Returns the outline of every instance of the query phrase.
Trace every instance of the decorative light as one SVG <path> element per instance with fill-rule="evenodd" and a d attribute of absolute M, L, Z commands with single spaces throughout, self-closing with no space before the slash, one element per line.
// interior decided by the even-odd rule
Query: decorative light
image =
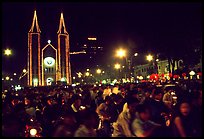
<path fill-rule="evenodd" d="M 134 56 L 138 56 L 138 53 L 135 53 Z"/>
<path fill-rule="evenodd" d="M 51 40 L 46 41 L 48 42 L 49 45 L 51 42 Z"/>
<path fill-rule="evenodd" d="M 8 76 L 4 79 L 9 80 L 11 78 Z"/>
<path fill-rule="evenodd" d="M 121 58 L 126 56 L 126 51 L 125 50 L 121 48 L 122 49 L 117 50 L 116 52 L 116 56 Z"/>
<path fill-rule="evenodd" d="M 86 72 L 85 75 L 88 76 L 91 74 L 88 72 Z"/>
<path fill-rule="evenodd" d="M 35 82 L 38 82 L 38 79 L 36 78 L 32 80 Z"/>
<path fill-rule="evenodd" d="M 27 70 L 25 69 L 23 69 L 23 73 L 26 73 Z"/>
<path fill-rule="evenodd" d="M 74 80 L 76 77 L 73 77 Z"/>
<path fill-rule="evenodd" d="M 35 129 L 30 129 L 30 134 L 31 136 L 35 136 L 37 134 L 37 130 Z"/>
<path fill-rule="evenodd" d="M 4 50 L 4 55 L 8 56 L 12 54 L 12 53 L 11 49 L 6 48 L 8 49 Z"/>
<path fill-rule="evenodd" d="M 192 71 L 188 73 L 192 76 L 196 75 L 195 74 L 195 73 L 196 72 Z"/>
<path fill-rule="evenodd" d="M 44 63 L 45 65 L 50 67 L 54 65 L 55 63 L 55 59 L 51 57 L 47 57 L 44 59 Z"/>
<path fill-rule="evenodd" d="M 90 69 L 86 69 L 86 71 L 90 71 Z"/>
<path fill-rule="evenodd" d="M 101 74 L 102 70 L 101 72 L 101 69 L 97 69 L 96 72 L 97 74 Z"/>
<path fill-rule="evenodd" d="M 89 37 L 88 40 L 97 40 L 97 38 L 93 37 L 94 38 Z"/>
<path fill-rule="evenodd" d="M 65 82 L 66 80 L 66 78 L 64 76 L 62 79 L 61 77 L 61 82 Z"/>
<path fill-rule="evenodd" d="M 156 59 L 156 62 L 160 61 L 158 60 L 160 59 Z"/>
<path fill-rule="evenodd" d="M 14 76 L 16 76 L 16 73 L 14 73 Z"/>
<path fill-rule="evenodd" d="M 115 70 L 116 69 L 120 69 L 121 67 L 121 65 L 117 63 L 117 64 L 114 65 Z"/>
<path fill-rule="evenodd" d="M 146 56 L 146 58 L 148 61 L 152 61 L 153 60 L 153 56 L 149 54 L 149 55 Z"/>

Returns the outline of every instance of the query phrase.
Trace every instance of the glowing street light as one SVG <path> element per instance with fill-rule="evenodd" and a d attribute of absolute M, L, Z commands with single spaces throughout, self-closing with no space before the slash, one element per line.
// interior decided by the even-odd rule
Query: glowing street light
<path fill-rule="evenodd" d="M 194 77 L 195 73 L 194 71 L 190 71 L 189 73 L 192 77 L 193 75 Z"/>
<path fill-rule="evenodd" d="M 27 70 L 25 69 L 23 69 L 23 73 L 26 73 Z"/>
<path fill-rule="evenodd" d="M 7 75 L 5 79 L 8 80 L 11 78 L 8 76 Z"/>
<path fill-rule="evenodd" d="M 134 55 L 135 57 L 138 56 L 138 53 L 135 53 Z"/>
<path fill-rule="evenodd" d="M 101 74 L 102 70 L 101 72 L 101 69 L 97 69 L 96 72 L 97 74 Z"/>
<path fill-rule="evenodd" d="M 91 74 L 88 72 L 86 72 L 85 75 L 88 76 Z"/>
<path fill-rule="evenodd" d="M 81 79 L 82 74 L 83 73 L 79 72 L 77 74 L 79 79 L 80 77 Z"/>
<path fill-rule="evenodd" d="M 117 63 L 117 64 L 114 65 L 115 70 L 116 69 L 120 69 L 121 67 L 121 65 Z"/>
<path fill-rule="evenodd" d="M 12 55 L 12 53 L 11 49 L 6 48 L 8 49 L 4 50 L 4 55 L 8 56 Z"/>
<path fill-rule="evenodd" d="M 148 61 L 152 61 L 153 60 L 153 56 L 149 54 L 149 55 L 146 56 L 146 58 Z"/>
<path fill-rule="evenodd" d="M 116 56 L 121 58 L 126 56 L 126 50 L 122 49 L 120 49 L 116 51 Z"/>

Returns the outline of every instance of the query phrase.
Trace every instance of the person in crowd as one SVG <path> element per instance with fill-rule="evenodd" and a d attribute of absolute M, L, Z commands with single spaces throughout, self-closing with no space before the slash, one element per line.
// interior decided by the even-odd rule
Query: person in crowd
<path fill-rule="evenodd" d="M 185 99 L 181 101 L 181 102 L 177 104 L 177 107 L 175 113 L 175 119 L 174 117 L 172 128 L 173 126 L 173 132 L 175 137 L 195 137 L 197 132 L 195 123 L 196 119 L 194 119 L 191 107 L 191 103 L 190 103 L 189 99 L 185 98 Z"/>
<path fill-rule="evenodd" d="M 105 102 L 104 101 L 103 96 L 103 91 L 99 90 L 97 93 L 96 97 L 95 98 L 95 102 L 97 108 L 101 103 Z"/>
<path fill-rule="evenodd" d="M 168 90 L 163 96 L 163 99 L 162 100 L 166 106 L 170 109 L 172 108 L 173 102 L 173 97 L 172 93 L 176 93 L 172 90 Z"/>
<path fill-rule="evenodd" d="M 70 113 L 72 113 L 76 119 L 78 125 L 80 122 L 79 111 L 80 111 L 82 107 L 81 108 L 82 104 L 81 106 L 82 102 L 82 99 L 80 95 L 78 94 L 74 94 L 71 99 L 71 103 L 70 104 L 72 105 L 66 105 L 64 106 L 62 112 L 63 110 L 63 114 Z"/>
<path fill-rule="evenodd" d="M 107 98 L 105 97 L 108 96 L 112 93 L 111 90 L 110 86 L 108 85 L 107 85 L 103 92 L 103 99 Z"/>
<path fill-rule="evenodd" d="M 44 107 L 42 113 L 43 113 L 43 117 L 44 123 L 41 125 L 44 127 L 44 131 L 43 135 L 44 134 L 51 136 L 51 135 L 53 131 L 54 125 L 56 121 L 61 113 L 60 109 L 54 100 L 53 97 L 48 97 L 47 99 L 47 103 Z"/>
<path fill-rule="evenodd" d="M 125 100 L 121 94 L 117 94 L 115 97 L 114 102 L 115 103 L 118 114 L 118 115 L 122 112 L 124 104 L 125 104 Z"/>
<path fill-rule="evenodd" d="M 196 131 L 195 136 L 197 137 L 201 137 L 202 135 L 202 88 L 200 87 L 193 95 L 191 99 L 192 99 L 191 103 L 192 107 L 191 110 L 193 115 L 193 119 L 195 119 L 195 122 L 194 120 L 196 130 L 194 131 Z"/>
<path fill-rule="evenodd" d="M 157 127 L 162 126 L 160 125 L 155 123 L 149 120 L 152 118 L 150 118 L 151 114 L 150 116 L 150 111 L 149 107 L 144 104 L 140 104 L 136 107 L 136 111 L 137 115 L 132 124 L 132 128 L 133 132 L 136 137 L 150 137 L 152 136 L 154 131 Z"/>
<path fill-rule="evenodd" d="M 77 128 L 76 120 L 73 114 L 71 113 L 66 113 L 63 117 L 62 121 L 60 121 L 56 127 L 56 128 L 53 134 L 53 137 L 73 137 L 75 132 L 78 127 Z"/>
<path fill-rule="evenodd" d="M 146 101 L 144 104 L 148 105 L 150 108 L 152 115 L 152 121 L 156 122 L 154 123 L 164 124 L 165 121 L 164 120 L 161 115 L 163 113 L 169 113 L 170 111 L 163 102 L 162 100 L 163 94 L 162 90 L 158 88 L 154 90 L 154 98 L 149 101 Z"/>
<path fill-rule="evenodd" d="M 85 109 L 87 110 L 84 110 L 80 112 L 81 114 L 81 123 L 78 128 L 74 134 L 74 137 L 97 137 L 97 134 L 96 130 L 98 123 L 99 120 L 98 117 L 97 113 L 89 109 Z"/>
<path fill-rule="evenodd" d="M 5 114 L 2 118 L 2 136 L 5 137 L 24 137 L 24 130 L 23 130 L 25 126 L 25 125 L 21 123 L 21 121 L 15 113 L 16 112 L 11 112 L 13 113 L 10 113 L 6 115 Z"/>
<path fill-rule="evenodd" d="M 116 94 L 120 93 L 119 86 L 118 84 L 117 84 L 113 86 L 112 93 Z"/>
<path fill-rule="evenodd" d="M 100 118 L 102 122 L 103 127 L 105 131 L 105 133 L 108 137 L 111 133 L 110 132 L 111 128 L 110 130 L 110 125 L 111 123 L 116 121 L 118 115 L 117 111 L 116 106 L 113 101 L 111 97 L 112 96 L 106 96 L 105 101 L 105 102 L 100 104 L 97 108 L 96 111 Z"/>
<path fill-rule="evenodd" d="M 133 97 L 131 93 L 130 94 L 126 96 L 127 106 L 127 108 L 122 111 L 119 115 L 117 121 L 113 123 L 113 132 L 112 136 L 115 137 L 132 137 L 135 135 L 132 132 L 131 128 L 131 124 L 135 117 L 135 109 L 138 104 L 139 104 L 139 100 L 135 97 Z"/>

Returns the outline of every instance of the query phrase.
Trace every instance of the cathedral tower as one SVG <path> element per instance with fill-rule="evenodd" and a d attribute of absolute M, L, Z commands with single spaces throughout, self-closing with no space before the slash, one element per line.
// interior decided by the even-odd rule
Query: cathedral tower
<path fill-rule="evenodd" d="M 57 31 L 58 37 L 58 66 L 57 77 L 58 77 L 57 81 L 61 81 L 59 80 L 66 82 L 67 84 L 71 84 L 71 73 L 70 56 L 70 52 L 69 39 L 69 35 L 66 29 L 64 20 L 63 13 L 61 13 L 61 15 L 60 19 L 58 33 Z"/>
<path fill-rule="evenodd" d="M 40 51 L 40 35 L 41 31 L 39 27 L 37 17 L 36 11 L 35 9 L 34 14 L 32 25 L 28 33 L 28 64 L 27 68 L 28 74 L 27 82 L 28 86 L 41 86 L 41 74 Z"/>

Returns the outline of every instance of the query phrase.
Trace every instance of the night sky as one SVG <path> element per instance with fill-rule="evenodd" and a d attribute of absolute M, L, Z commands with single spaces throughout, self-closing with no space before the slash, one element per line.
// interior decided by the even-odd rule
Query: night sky
<path fill-rule="evenodd" d="M 109 62 L 115 50 L 120 46 L 124 46 L 131 52 L 136 51 L 140 53 L 155 52 L 159 52 L 169 47 L 175 48 L 177 53 L 181 53 L 182 50 L 190 47 L 191 41 L 201 38 L 201 3 L 131 3 L 84 3 L 24 3 L 19 2 L 17 3 L 2 3 L 2 51 L 6 48 L 11 48 L 13 51 L 13 56 L 9 57 L 2 56 L 2 69 L 4 73 L 13 72 L 20 73 L 21 70 L 27 66 L 27 35 L 32 23 L 33 15 L 35 8 L 37 11 L 38 22 L 41 30 L 41 46 L 45 46 L 47 44 L 47 40 L 50 39 L 55 47 L 57 43 L 57 33 L 61 10 L 64 14 L 65 24 L 70 36 L 70 41 L 71 51 L 76 51 L 79 49 L 76 44 L 89 36 L 96 36 L 99 41 L 104 48 L 105 54 L 101 58 L 101 62 L 104 61 Z M 82 55 L 78 55 L 70 62 L 74 65 L 80 64 L 79 60 Z"/>

